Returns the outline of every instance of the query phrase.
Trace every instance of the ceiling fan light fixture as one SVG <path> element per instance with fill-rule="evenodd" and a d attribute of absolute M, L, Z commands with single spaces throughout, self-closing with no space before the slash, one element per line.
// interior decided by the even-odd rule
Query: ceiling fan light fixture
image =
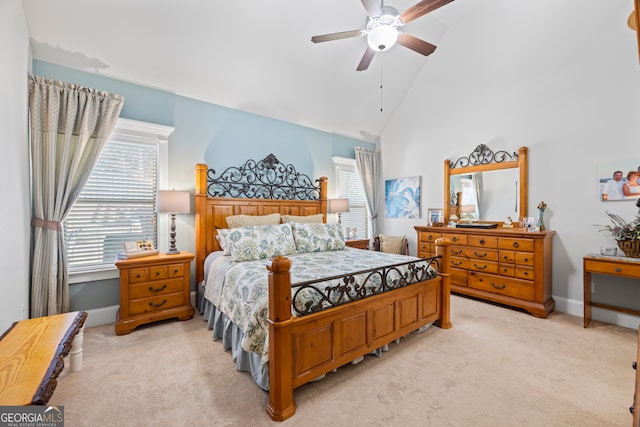
<path fill-rule="evenodd" d="M 371 49 L 378 51 L 384 51 L 389 49 L 396 43 L 398 36 L 398 31 L 396 27 L 391 25 L 380 25 L 370 30 L 367 35 L 367 41 Z"/>

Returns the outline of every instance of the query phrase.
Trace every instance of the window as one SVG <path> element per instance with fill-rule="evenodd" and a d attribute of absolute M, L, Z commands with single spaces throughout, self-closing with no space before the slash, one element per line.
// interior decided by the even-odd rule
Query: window
<path fill-rule="evenodd" d="M 147 239 L 153 240 L 157 248 L 158 242 L 155 206 L 156 190 L 167 182 L 167 139 L 173 128 L 125 119 L 119 119 L 102 152 L 85 186 L 64 221 L 64 235 L 71 282 L 81 282 L 118 276 L 113 262 L 118 252 L 122 252 L 124 241 Z M 163 224 L 167 218 L 158 219 Z"/>
<path fill-rule="evenodd" d="M 369 216 L 366 204 L 366 197 L 362 182 L 356 167 L 355 159 L 351 159 L 338 157 L 334 157 L 333 160 L 335 165 L 336 175 L 336 197 L 345 197 L 349 199 L 349 207 L 350 211 L 341 215 L 341 220 L 343 227 L 357 228 L 357 238 L 369 238 Z"/>

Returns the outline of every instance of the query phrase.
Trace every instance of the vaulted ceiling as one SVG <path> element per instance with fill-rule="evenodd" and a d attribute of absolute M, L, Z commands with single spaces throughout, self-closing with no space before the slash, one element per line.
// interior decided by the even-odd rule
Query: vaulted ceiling
<path fill-rule="evenodd" d="M 366 37 L 346 39 L 314 44 L 311 36 L 364 28 L 367 13 L 360 0 L 239 0 L 227 1 L 203 0 L 22 0 L 34 59 L 153 88 L 243 111 L 371 142 L 376 141 L 393 113 L 424 67 L 437 58 L 438 50 L 427 58 L 398 44 L 386 52 L 376 54 L 368 70 L 355 71 L 367 45 Z M 452 25 L 459 25 L 493 0 L 456 0 L 404 26 L 403 31 L 437 45 Z M 418 0 L 395 0 L 387 4 L 402 12 Z"/>

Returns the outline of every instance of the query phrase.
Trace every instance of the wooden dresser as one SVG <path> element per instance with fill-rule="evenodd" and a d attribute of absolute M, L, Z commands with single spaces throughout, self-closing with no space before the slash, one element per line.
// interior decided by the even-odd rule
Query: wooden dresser
<path fill-rule="evenodd" d="M 443 236 L 451 240 L 450 252 L 451 284 L 452 292 L 495 302 L 525 310 L 535 316 L 544 318 L 555 309 L 555 302 L 552 297 L 552 241 L 555 231 L 528 232 L 520 228 L 473 229 L 461 228 L 416 226 L 418 246 L 418 256 L 423 257 L 435 256 L 435 240 Z"/>
<path fill-rule="evenodd" d="M 190 265 L 194 257 L 191 253 L 183 251 L 179 254 L 171 255 L 162 254 L 125 260 L 119 260 L 116 265 L 120 271 L 120 303 L 119 316 L 114 329 L 118 335 L 128 334 L 141 324 L 172 318 L 187 320 L 193 318 L 194 310 L 190 302 Z"/>

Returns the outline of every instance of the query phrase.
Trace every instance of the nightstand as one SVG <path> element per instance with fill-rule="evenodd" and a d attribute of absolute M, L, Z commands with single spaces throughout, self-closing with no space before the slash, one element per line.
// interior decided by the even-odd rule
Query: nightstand
<path fill-rule="evenodd" d="M 350 247 L 360 249 L 368 250 L 369 248 L 369 240 L 367 239 L 347 239 L 346 241 L 345 239 L 345 244 Z"/>
<path fill-rule="evenodd" d="M 179 254 L 173 255 L 161 254 L 125 260 L 119 260 L 115 263 L 120 272 L 120 306 L 118 319 L 115 326 L 116 334 L 121 335 L 130 333 L 139 325 L 176 317 L 180 320 L 187 320 L 193 318 L 194 310 L 190 302 L 190 265 L 194 257 L 191 253 L 183 251 Z"/>

